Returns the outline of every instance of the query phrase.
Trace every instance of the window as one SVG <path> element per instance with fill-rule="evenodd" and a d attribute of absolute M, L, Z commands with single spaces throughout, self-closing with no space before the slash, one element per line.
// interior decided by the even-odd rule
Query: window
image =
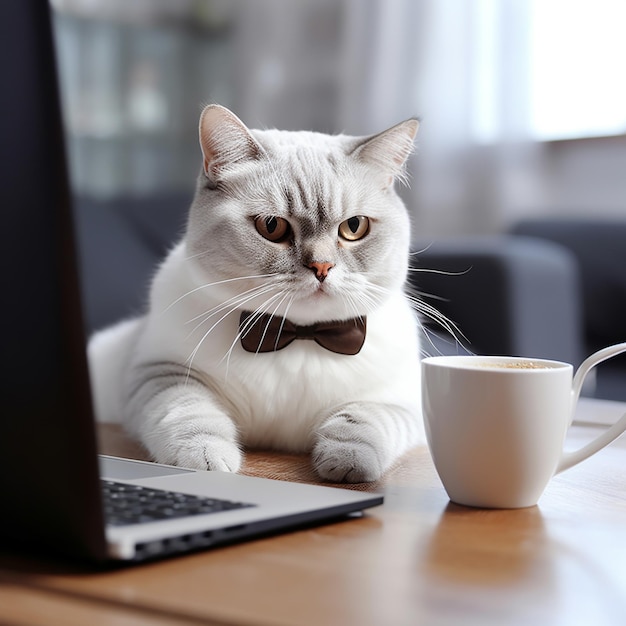
<path fill-rule="evenodd" d="M 610 135 L 626 133 L 626 81 L 624 77 L 626 62 L 626 3 L 621 0 L 532 0 L 532 10 L 530 22 L 530 107 L 531 133 L 534 138 L 544 140 Z"/>

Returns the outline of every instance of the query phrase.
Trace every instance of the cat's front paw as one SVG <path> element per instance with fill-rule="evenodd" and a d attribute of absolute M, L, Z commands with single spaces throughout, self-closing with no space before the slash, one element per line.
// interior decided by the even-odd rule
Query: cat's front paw
<path fill-rule="evenodd" d="M 380 451 L 376 445 L 370 429 L 367 424 L 348 413 L 339 413 L 325 422 L 318 432 L 317 439 L 312 452 L 312 460 L 315 470 L 322 478 L 334 482 L 354 483 L 375 481 L 380 478 L 384 470 Z"/>
<path fill-rule="evenodd" d="M 241 468 L 242 454 L 236 444 L 219 436 L 204 434 L 198 434 L 185 447 L 180 450 L 178 455 L 179 461 L 177 465 L 197 469 L 237 472 Z"/>
<path fill-rule="evenodd" d="M 238 472 L 242 462 L 242 452 L 235 443 L 222 437 L 205 433 L 201 433 L 172 444 L 162 460 L 157 457 L 156 461 L 191 469 L 215 471 Z"/>

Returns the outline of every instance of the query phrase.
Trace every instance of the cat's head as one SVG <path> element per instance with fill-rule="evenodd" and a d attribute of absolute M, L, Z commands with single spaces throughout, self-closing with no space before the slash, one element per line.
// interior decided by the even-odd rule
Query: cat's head
<path fill-rule="evenodd" d="M 410 222 L 406 209 L 394 189 L 394 181 L 404 176 L 404 164 L 411 151 L 419 123 L 413 118 L 372 137 L 331 136 L 319 133 L 248 129 L 232 112 L 218 105 L 207 105 L 200 119 L 200 141 L 203 157 L 203 166 L 189 218 L 186 238 L 188 255 L 199 283 L 219 283 L 212 287 L 234 310 L 248 309 L 284 315 L 296 323 L 304 324 L 369 314 L 393 291 L 402 289 L 406 278 L 410 237 Z"/>

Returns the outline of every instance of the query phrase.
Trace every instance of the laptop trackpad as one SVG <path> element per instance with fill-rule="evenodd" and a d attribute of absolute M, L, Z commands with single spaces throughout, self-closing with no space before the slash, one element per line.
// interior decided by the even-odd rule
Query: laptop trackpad
<path fill-rule="evenodd" d="M 193 473 L 193 471 L 180 468 L 176 468 L 150 463 L 111 457 L 99 456 L 100 474 L 101 478 L 127 480 L 165 476 L 177 474 Z"/>

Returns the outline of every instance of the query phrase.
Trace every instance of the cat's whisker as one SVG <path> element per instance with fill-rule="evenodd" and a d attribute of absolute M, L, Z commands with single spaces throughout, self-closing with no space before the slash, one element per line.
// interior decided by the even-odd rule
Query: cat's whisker
<path fill-rule="evenodd" d="M 239 335 L 242 337 L 246 335 L 259 318 L 268 313 L 270 303 L 268 301 L 264 309 L 258 308 L 250 317 L 246 322 L 242 331 Z M 285 293 L 273 310 L 270 314 L 259 342 L 259 347 L 255 354 L 259 354 L 259 349 L 265 338 L 272 320 L 278 310 L 290 293 Z M 284 316 L 281 321 L 281 325 L 278 333 L 276 343 L 282 332 L 286 318 Z M 274 346 L 276 351 L 277 342 Z"/>
<path fill-rule="evenodd" d="M 368 287 L 368 294 L 370 298 L 372 308 L 375 308 L 379 306 L 385 298 L 392 294 L 393 292 L 387 288 L 369 282 Z"/>
<path fill-rule="evenodd" d="M 409 296 L 407 296 L 408 299 L 415 311 L 442 325 L 447 330 L 451 332 L 453 328 L 458 334 L 462 334 L 460 330 L 452 320 L 450 320 L 437 309 L 423 300 Z"/>
<path fill-rule="evenodd" d="M 240 306 L 259 296 L 255 294 L 235 304 L 210 327 L 204 334 L 188 358 L 189 368 L 191 368 L 194 359 L 202 344 L 214 329 L 225 319 L 234 312 L 238 310 Z M 277 294 L 269 299 L 270 303 L 275 298 L 281 295 Z"/>
<path fill-rule="evenodd" d="M 432 337 L 437 337 L 439 341 L 441 341 L 451 345 L 454 343 L 457 347 L 467 351 L 470 354 L 474 354 L 469 350 L 455 338 L 453 342 L 441 335 L 430 329 L 419 321 L 420 328 L 429 344 L 433 348 L 435 355 L 422 348 L 420 351 L 423 357 L 439 355 L 443 355 L 443 354 L 433 341 Z"/>
<path fill-rule="evenodd" d="M 444 329 L 457 343 L 462 344 L 461 338 L 462 339 L 469 343 L 469 341 L 460 329 L 456 323 L 455 323 L 440 312 L 434 307 L 422 300 L 408 296 L 408 298 L 416 312 L 436 323 Z M 420 324 L 423 328 L 423 325 L 420 320 Z"/>
<path fill-rule="evenodd" d="M 441 355 L 441 351 L 437 348 L 433 341 L 431 337 L 431 332 L 427 328 L 422 322 L 418 320 L 418 324 L 424 336 L 428 342 L 431 347 L 432 347 L 436 354 Z M 434 355 L 425 350 L 426 349 L 421 348 L 420 351 L 422 357 L 434 356 Z M 436 333 L 432 333 L 433 335 Z"/>
<path fill-rule="evenodd" d="M 356 304 L 355 298 L 352 294 L 348 293 L 343 293 L 343 301 L 346 311 L 346 316 L 349 318 L 357 318 L 361 319 L 363 317 L 359 312 L 358 308 Z"/>
<path fill-rule="evenodd" d="M 349 317 L 357 318 L 362 321 L 366 315 L 362 310 L 368 311 L 373 310 L 374 306 L 372 306 L 372 299 L 367 294 L 361 293 L 353 294 L 345 293 L 344 297 L 352 311 Z"/>
<path fill-rule="evenodd" d="M 229 368 L 232 352 L 235 346 L 249 331 L 254 324 L 262 315 L 266 314 L 273 302 L 282 295 L 283 296 L 275 307 L 271 315 L 274 316 L 286 298 L 290 295 L 289 292 L 280 292 L 255 309 L 240 328 L 226 353 L 220 361 L 220 363 L 226 360 L 226 377 Z M 293 300 L 294 296 L 292 295 L 287 310 Z"/>
<path fill-rule="evenodd" d="M 245 297 L 250 294 L 263 293 L 270 285 L 263 285 L 257 286 L 234 295 L 226 300 L 207 310 L 187 320 L 186 325 L 195 321 L 201 318 L 207 319 L 221 310 L 227 307 L 232 303 L 237 301 L 240 299 Z"/>
<path fill-rule="evenodd" d="M 431 242 L 423 248 L 419 250 L 411 251 L 409 253 L 409 257 L 418 256 L 424 252 L 425 252 L 431 248 L 433 244 L 433 242 Z"/>
<path fill-rule="evenodd" d="M 417 299 L 421 299 L 426 298 L 440 301 L 444 302 L 448 302 L 448 299 L 437 295 L 426 292 L 424 292 L 412 287 L 409 287 L 406 292 L 408 297 Z"/>
<path fill-rule="evenodd" d="M 284 316 L 287 320 L 289 315 L 289 311 L 295 299 L 295 294 L 291 292 L 289 292 L 290 297 L 291 296 L 289 301 L 285 308 L 285 314 Z"/>
<path fill-rule="evenodd" d="M 201 319 L 200 323 L 196 325 L 189 335 L 192 334 L 201 326 L 213 316 L 234 305 L 235 308 L 267 293 L 269 293 L 277 287 L 273 285 L 262 285 L 236 295 L 208 310 L 192 318 L 186 322 L 188 324 Z"/>
<path fill-rule="evenodd" d="M 199 291 L 216 286 L 238 281 L 260 279 L 265 278 L 269 278 L 279 275 L 276 273 L 253 275 L 225 279 L 201 285 L 185 293 L 169 304 L 166 308 L 161 311 L 161 315 L 165 313 L 174 306 L 187 297 Z"/>
<path fill-rule="evenodd" d="M 241 336 L 245 336 L 249 330 L 256 322 L 259 318 L 268 313 L 269 306 L 265 306 L 265 309 L 258 308 L 250 317 L 247 321 L 246 326 Z M 265 337 L 270 324 L 273 317 L 280 306 L 289 294 L 287 292 L 276 306 L 273 311 L 269 316 L 266 326 L 259 343 L 261 345 Z M 284 323 L 281 326 L 281 333 Z M 266 305 L 270 304 L 268 301 Z"/>
<path fill-rule="evenodd" d="M 210 332 L 232 313 L 238 310 L 251 301 L 265 294 L 271 293 L 272 289 L 269 288 L 261 292 L 256 293 L 244 298 L 232 299 L 220 307 L 212 314 L 206 317 L 191 330 L 186 337 L 188 339 L 212 317 L 226 310 L 226 314 L 222 316 L 219 320 L 212 325 L 208 332 Z"/>
<path fill-rule="evenodd" d="M 372 309 L 380 306 L 383 300 L 383 297 L 387 297 L 391 292 L 386 289 L 377 289 L 374 294 L 367 293 L 363 296 L 369 299 L 368 300 L 371 304 Z"/>
<path fill-rule="evenodd" d="M 419 314 L 433 321 L 445 330 L 458 344 L 462 344 L 461 338 L 469 342 L 458 326 L 434 307 L 420 298 L 409 293 L 408 292 L 405 296 L 413 308 L 418 314 L 418 319 L 422 331 L 426 334 L 424 325 L 419 318 Z M 383 294 L 389 291 L 387 289 L 378 285 L 371 284 L 369 286 L 372 291 Z M 418 293 L 420 295 L 427 295 Z"/>
<path fill-rule="evenodd" d="M 466 270 L 454 272 L 453 271 L 441 270 L 429 268 L 423 268 L 409 267 L 408 271 L 412 273 L 428 273 L 447 276 L 461 276 L 465 275 L 471 271 L 472 267 L 467 268 Z"/>
<path fill-rule="evenodd" d="M 286 319 L 286 315 L 282 317 L 281 322 L 274 347 L 275 350 L 277 350 L 278 342 L 283 330 L 285 323 Z M 275 308 L 271 315 L 273 317 L 276 313 L 285 300 L 289 295 L 288 291 Z M 265 337 L 265 333 L 269 326 L 269 321 L 261 341 L 262 342 Z M 293 295 L 291 300 L 293 302 Z"/>

